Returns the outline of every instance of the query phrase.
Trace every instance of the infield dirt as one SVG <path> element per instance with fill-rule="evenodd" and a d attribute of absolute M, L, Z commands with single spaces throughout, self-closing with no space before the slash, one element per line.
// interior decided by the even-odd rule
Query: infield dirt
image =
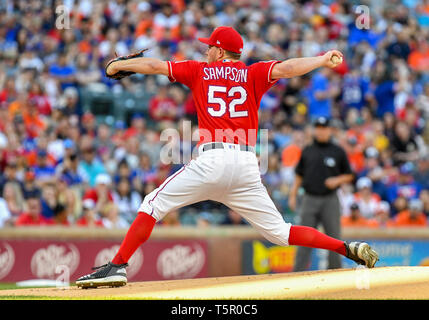
<path fill-rule="evenodd" d="M 313 299 L 429 299 L 429 267 L 382 267 L 371 269 L 344 269 L 308 272 L 244 276 L 174 280 L 164 281 L 132 282 L 123 287 L 115 288 L 81 289 L 74 286 L 63 288 L 40 288 L 9 290 L 0 290 L 0 296 L 17 297 L 23 296 L 48 297 L 55 299 L 173 299 Z"/>

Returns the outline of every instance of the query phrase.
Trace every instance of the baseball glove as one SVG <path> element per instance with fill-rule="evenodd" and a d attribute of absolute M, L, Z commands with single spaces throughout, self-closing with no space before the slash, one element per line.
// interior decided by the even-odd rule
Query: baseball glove
<path fill-rule="evenodd" d="M 144 56 L 144 52 L 148 50 L 149 49 L 143 49 L 141 51 L 124 56 L 120 56 L 113 59 L 108 62 L 105 68 L 105 71 L 106 77 L 113 79 L 118 80 L 122 79 L 133 74 L 135 74 L 135 72 L 129 71 L 119 71 L 113 74 L 108 74 L 106 69 L 110 66 L 109 65 L 117 61 L 127 60 L 142 57 Z"/>

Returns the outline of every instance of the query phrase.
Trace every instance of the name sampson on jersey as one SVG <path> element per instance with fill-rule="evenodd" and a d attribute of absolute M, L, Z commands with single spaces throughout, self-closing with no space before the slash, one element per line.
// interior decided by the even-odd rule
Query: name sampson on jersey
<path fill-rule="evenodd" d="M 228 67 L 221 66 L 219 67 L 206 67 L 203 69 L 205 76 L 202 78 L 205 80 L 216 80 L 223 79 L 227 80 L 228 79 L 232 81 L 239 82 L 247 82 L 247 69 L 238 69 L 234 67 L 226 66 Z"/>

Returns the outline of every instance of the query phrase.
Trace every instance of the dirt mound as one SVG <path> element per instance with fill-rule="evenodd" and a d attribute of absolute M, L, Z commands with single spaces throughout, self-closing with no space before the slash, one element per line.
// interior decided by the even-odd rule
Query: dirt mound
<path fill-rule="evenodd" d="M 62 299 L 211 299 L 429 299 L 429 267 L 385 267 L 370 269 L 345 269 L 322 271 L 248 276 L 226 277 L 179 280 L 130 283 L 126 286 L 117 288 L 80 289 L 74 286 L 65 288 L 42 288 L 10 290 L 0 291 L 0 296 L 24 296 L 47 297 Z"/>

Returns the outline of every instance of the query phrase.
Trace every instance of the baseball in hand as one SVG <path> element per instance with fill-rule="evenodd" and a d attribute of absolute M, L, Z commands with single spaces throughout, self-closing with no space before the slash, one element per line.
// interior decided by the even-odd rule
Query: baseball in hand
<path fill-rule="evenodd" d="M 333 55 L 332 54 L 331 61 L 335 66 L 337 66 L 342 63 L 343 59 L 341 56 Z"/>

